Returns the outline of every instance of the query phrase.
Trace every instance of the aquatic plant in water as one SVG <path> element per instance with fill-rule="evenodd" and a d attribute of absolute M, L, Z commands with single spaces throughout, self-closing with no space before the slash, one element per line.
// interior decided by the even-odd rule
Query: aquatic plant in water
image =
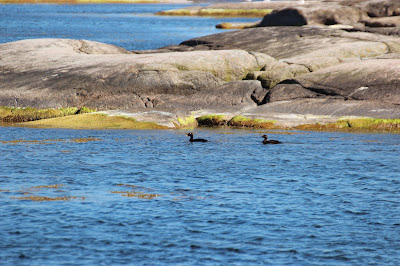
<path fill-rule="evenodd" d="M 207 198 L 208 197 L 195 196 L 191 195 L 187 195 L 183 193 L 179 192 L 172 192 L 168 194 L 170 195 L 156 193 L 152 193 L 140 191 L 141 190 L 154 191 L 154 189 L 128 184 L 118 184 L 114 186 L 131 188 L 131 191 L 110 191 L 110 193 L 115 194 L 120 194 L 125 197 L 130 197 L 142 199 L 152 199 L 165 196 L 171 198 L 169 199 L 174 201 L 187 200 L 202 200 Z"/>
<path fill-rule="evenodd" d="M 129 197 L 134 197 L 142 199 L 152 199 L 158 197 L 163 196 L 165 195 L 159 194 L 155 194 L 145 193 L 138 191 L 134 191 L 123 194 L 122 195 L 122 196 Z"/>
<path fill-rule="evenodd" d="M 124 184 L 120 183 L 122 184 L 116 184 L 115 186 L 123 187 L 127 187 L 133 189 L 130 191 L 110 191 L 110 193 L 117 194 L 121 194 L 122 196 L 129 197 L 133 197 L 143 199 L 152 199 L 157 197 L 164 196 L 164 195 L 152 193 L 147 193 L 139 191 L 138 190 L 138 189 L 147 190 L 154 190 L 152 189 L 129 184 Z"/>
<path fill-rule="evenodd" d="M 69 201 L 72 199 L 79 199 L 84 200 L 85 198 L 85 197 L 67 196 L 59 197 L 55 197 L 37 196 L 27 196 L 25 197 L 11 197 L 11 199 L 25 200 L 38 201 Z"/>
<path fill-rule="evenodd" d="M 89 137 L 87 138 L 75 138 L 67 140 L 68 139 L 53 139 L 33 140 L 26 140 L 22 139 L 18 140 L 10 140 L 8 141 L 0 140 L 1 143 L 6 144 L 14 145 L 19 144 L 38 144 L 43 145 L 54 144 L 58 142 L 62 142 L 67 143 L 67 142 L 74 143 L 83 143 L 93 141 L 100 141 L 103 139 L 93 137 Z M 64 152 L 70 152 L 68 151 L 61 151 Z"/>
<path fill-rule="evenodd" d="M 30 187 L 29 188 L 17 191 L 23 195 L 29 195 L 29 196 L 10 197 L 12 198 L 10 199 L 26 200 L 37 201 L 69 201 L 75 199 L 83 200 L 86 198 L 83 196 L 72 196 L 68 195 L 56 196 L 52 196 L 36 195 L 31 192 L 42 192 L 43 190 L 47 190 L 43 192 L 48 192 L 48 189 L 58 189 L 54 191 L 52 192 L 55 193 L 63 193 L 65 192 L 61 190 L 57 190 L 65 185 L 61 184 L 54 184 L 52 185 L 42 185 Z"/>

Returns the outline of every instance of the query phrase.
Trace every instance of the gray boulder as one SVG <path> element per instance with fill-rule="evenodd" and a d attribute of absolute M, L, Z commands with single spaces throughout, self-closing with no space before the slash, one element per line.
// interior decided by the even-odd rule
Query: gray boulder
<path fill-rule="evenodd" d="M 274 59 L 266 55 L 242 50 L 216 51 L 201 51 L 182 53 L 134 54 L 117 47 L 100 43 L 87 41 L 56 39 L 39 39 L 14 42 L 0 45 L 0 106 L 29 106 L 43 108 L 73 106 L 86 106 L 101 109 L 128 108 L 139 108 L 152 107 L 161 100 L 159 95 L 174 96 L 187 96 L 233 81 L 243 79 L 251 71 L 258 70 Z"/>
<path fill-rule="evenodd" d="M 272 57 L 278 59 L 283 59 L 299 57 L 305 57 L 309 58 L 314 56 L 321 57 L 326 57 L 326 52 L 331 57 L 341 58 L 358 57 L 372 57 L 387 53 L 389 49 L 398 49 L 400 42 L 398 38 L 392 38 L 389 36 L 379 36 L 372 34 L 364 34 L 356 32 L 349 32 L 342 30 L 318 27 L 262 27 L 228 32 L 191 39 L 183 42 L 177 46 L 164 47 L 162 51 L 180 51 L 213 50 L 240 49 L 248 51 L 253 51 L 267 54 Z"/>
<path fill-rule="evenodd" d="M 365 0 L 363 1 L 358 1 L 355 3 L 350 2 L 350 3 L 347 1 L 343 1 L 342 4 L 347 5 L 351 5 L 355 7 L 359 8 L 365 11 L 371 17 L 378 17 L 399 16 L 400 14 L 400 2 L 397 0 Z"/>
<path fill-rule="evenodd" d="M 382 28 L 386 28 L 399 27 L 400 25 L 400 16 L 393 16 L 389 17 L 385 17 L 371 18 L 365 21 L 363 21 L 366 27 L 372 27 L 376 28 L 377 27 Z"/>
<path fill-rule="evenodd" d="M 182 43 L 178 46 L 166 47 L 162 50 L 185 51 L 229 49 L 241 49 L 249 51 L 254 51 L 267 54 L 290 66 L 291 69 L 287 69 L 283 72 L 290 72 L 284 77 L 289 78 L 310 72 L 327 67 L 340 64 L 344 62 L 355 61 L 365 58 L 371 58 L 383 55 L 390 52 L 400 52 L 400 39 L 390 36 L 385 36 L 367 33 L 355 32 L 348 32 L 343 30 L 306 26 L 308 27 L 270 27 L 246 29 L 242 30 L 201 37 L 189 40 Z"/>
<path fill-rule="evenodd" d="M 338 24 L 353 25 L 369 18 L 366 12 L 356 7 L 339 5 L 334 3 L 324 3 L 322 4 L 308 5 L 293 7 L 283 8 L 265 16 L 258 26 L 260 27 L 277 26 L 292 26 L 315 25 L 331 25 Z"/>
<path fill-rule="evenodd" d="M 242 113 L 243 116 L 254 118 L 259 118 L 267 120 L 276 121 L 276 125 L 287 126 L 295 126 L 303 124 L 313 124 L 318 123 L 322 124 L 335 122 L 339 119 L 345 117 L 366 117 L 390 119 L 398 119 L 400 116 L 400 106 L 395 104 L 382 103 L 377 101 L 346 101 L 339 99 L 300 98 L 287 101 L 282 101 L 274 102 L 249 109 Z"/>
<path fill-rule="evenodd" d="M 19 41 L 0 45 L 0 106 L 29 106 L 41 108 L 75 106 L 86 106 L 103 110 L 118 109 L 135 111 L 134 117 L 150 121 L 161 121 L 165 125 L 177 124 L 179 115 L 189 116 L 194 112 L 198 114 L 223 114 L 229 116 L 237 114 L 274 120 L 279 119 L 287 121 L 296 120 L 305 122 L 334 120 L 341 116 L 368 116 L 382 118 L 399 117 L 400 93 L 399 89 L 400 71 L 400 38 L 361 32 L 352 32 L 324 27 L 306 27 L 261 27 L 196 38 L 175 46 L 165 47 L 156 53 L 133 53 L 111 45 L 79 40 L 47 39 Z"/>
<path fill-rule="evenodd" d="M 204 109 L 211 109 L 217 112 L 234 112 L 241 110 L 255 107 L 263 101 L 268 91 L 264 89 L 259 81 L 251 80 L 247 80 L 243 81 L 237 81 L 231 82 L 218 86 L 209 88 L 193 94 L 189 96 L 165 96 L 154 106 L 158 108 L 194 111 Z"/>
<path fill-rule="evenodd" d="M 294 80 L 285 81 L 274 87 L 268 95 L 267 102 L 296 99 L 297 98 L 311 98 L 324 97 L 349 100 L 365 100 L 400 105 L 400 59 L 371 59 L 337 65 L 304 75 Z"/>
<path fill-rule="evenodd" d="M 280 60 L 273 61 L 258 71 L 249 72 L 246 79 L 259 80 L 267 93 L 254 109 L 274 112 L 267 106 L 278 106 L 283 109 L 279 111 L 288 114 L 296 108 L 301 109 L 305 101 L 313 103 L 313 115 L 323 114 L 329 116 L 334 114 L 334 108 L 341 110 L 340 115 L 360 115 L 378 117 L 382 115 L 388 116 L 389 110 L 396 110 L 400 98 L 399 73 L 398 66 L 400 62 L 400 38 L 360 32 L 350 32 L 343 30 L 315 27 L 266 27 L 242 30 L 197 38 L 184 42 L 179 46 L 171 47 L 175 50 L 181 49 L 185 50 L 226 49 L 242 49 L 264 53 Z M 385 112 L 372 111 L 375 105 L 386 106 Z M 350 104 L 363 111 L 356 111 L 356 108 L 345 108 Z M 310 109 L 304 109 L 300 114 L 306 114 Z M 324 103 L 324 107 L 318 107 L 319 103 Z M 364 102 L 366 107 L 361 108 Z M 329 105 L 330 100 L 333 104 Z"/>

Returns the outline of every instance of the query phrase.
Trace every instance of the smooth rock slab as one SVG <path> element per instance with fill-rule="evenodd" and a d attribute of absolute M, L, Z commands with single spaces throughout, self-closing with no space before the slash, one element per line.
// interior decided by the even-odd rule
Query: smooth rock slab
<path fill-rule="evenodd" d="M 164 51 L 168 49 L 174 51 L 215 50 L 238 49 L 257 52 L 266 54 L 276 59 L 280 59 L 303 58 L 308 59 L 325 57 L 346 58 L 374 57 L 391 51 L 399 50 L 400 44 L 400 39 L 394 37 L 355 32 L 349 32 L 342 30 L 318 27 L 307 27 L 270 27 L 246 29 L 217 34 L 191 39 L 183 42 L 177 46 L 172 46 L 163 48 Z"/>
<path fill-rule="evenodd" d="M 400 59 L 371 59 L 369 60 L 362 60 L 358 62 L 347 63 L 331 67 L 302 76 L 296 79 L 296 80 L 302 87 L 319 94 L 334 96 L 339 96 L 347 99 L 376 101 L 394 104 L 400 104 Z"/>
<path fill-rule="evenodd" d="M 398 119 L 400 116 L 400 105 L 381 103 L 374 101 L 361 101 L 333 99 L 306 99 L 296 99 L 288 101 L 280 101 L 267 104 L 250 109 L 242 113 L 243 116 L 255 118 L 260 118 L 277 121 L 277 125 L 288 126 L 295 126 L 303 124 L 328 123 L 332 123 L 343 117 L 366 117 L 390 119 Z"/>
<path fill-rule="evenodd" d="M 36 39 L 0 44 L 0 105 L 7 106 L 29 106 L 43 108 L 73 106 L 85 106 L 103 109 L 152 107 L 151 95 L 191 95 L 202 90 L 215 87 L 230 81 L 239 80 L 245 77 L 248 72 L 260 69 L 274 59 L 264 54 L 249 52 L 242 50 L 212 51 L 203 51 L 180 53 L 175 52 L 158 54 L 134 54 L 121 48 L 110 45 L 90 41 L 57 39 Z"/>

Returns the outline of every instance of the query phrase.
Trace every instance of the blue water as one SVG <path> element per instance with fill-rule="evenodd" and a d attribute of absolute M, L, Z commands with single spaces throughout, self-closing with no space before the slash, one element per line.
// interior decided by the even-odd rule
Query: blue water
<path fill-rule="evenodd" d="M 184 131 L 173 130 L 159 131 L 102 130 L 97 131 L 0 127 L 0 240 L 0 260 L 2 265 L 121 265 L 158 265 L 169 264 L 192 265 L 366 265 L 398 265 L 400 261 L 400 167 L 399 162 L 400 134 L 361 134 L 269 131 L 270 138 L 282 140 L 282 145 L 262 145 L 260 136 L 265 132 L 250 130 L 197 130 L 196 135 L 212 141 L 208 143 L 190 143 Z M 35 201 L 23 199 L 30 196 L 73 197 L 68 201 Z M 129 197 L 117 192 L 130 192 L 134 195 L 153 195 L 153 198 Z M 90 138 L 88 142 L 76 142 L 77 138 Z M 58 184 L 59 188 L 37 187 Z"/>
<path fill-rule="evenodd" d="M 113 44 L 131 50 L 137 50 L 154 49 L 169 45 L 176 45 L 183 41 L 200 36 L 223 32 L 215 28 L 218 23 L 225 22 L 244 22 L 261 20 L 256 18 L 220 18 L 198 17 L 180 17 L 158 16 L 152 14 L 159 11 L 179 8 L 188 6 L 189 4 L 101 4 L 76 5 L 34 4 L 17 5 L 13 4 L 5 5 L 0 5 L 0 43 L 8 42 L 25 39 L 40 38 L 61 38 L 84 39 Z"/>
<path fill-rule="evenodd" d="M 260 136 L 266 132 L 250 130 L 196 130 L 196 135 L 212 141 L 208 143 L 189 143 L 184 131 L 173 130 L 157 131 L 102 130 L 96 131 L 0 127 L 0 265 L 265 265 L 400 265 L 400 134 L 360 134 L 269 131 L 270 138 L 283 141 L 283 145 L 262 145 Z M 114 44 L 131 50 L 152 49 L 175 44 L 190 38 L 220 32 L 213 27 L 222 21 L 248 21 L 252 20 L 152 16 L 155 11 L 175 8 L 182 5 L 0 5 L 0 43 L 30 38 L 65 38 L 86 39 Z M 57 201 L 32 201 L 43 197 L 65 199 Z"/>

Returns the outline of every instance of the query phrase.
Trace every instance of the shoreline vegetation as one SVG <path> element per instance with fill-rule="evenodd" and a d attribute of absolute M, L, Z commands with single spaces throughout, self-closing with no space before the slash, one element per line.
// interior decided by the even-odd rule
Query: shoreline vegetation
<path fill-rule="evenodd" d="M 185 8 L 166 10 L 155 13 L 155 15 L 168 16 L 196 16 L 219 17 L 248 17 L 261 18 L 266 15 L 272 13 L 273 9 L 259 8 L 228 8 L 224 7 L 220 8 L 214 8 L 211 6 L 190 6 Z M 152 3 L 193 3 L 188 0 L 63 0 L 59 1 L 53 0 L 0 0 L 0 4 L 129 4 Z"/>
<path fill-rule="evenodd" d="M 123 115 L 110 115 L 103 113 L 97 112 L 86 107 L 77 108 L 73 107 L 54 109 L 16 108 L 4 107 L 0 107 L 0 122 L 5 122 L 5 125 L 39 128 L 57 128 L 80 129 L 182 129 L 200 127 L 224 127 L 254 129 L 283 130 L 327 131 L 358 132 L 381 132 L 400 133 L 400 119 L 378 119 L 365 117 L 351 118 L 338 118 L 336 122 L 328 123 L 301 124 L 290 126 L 285 126 L 281 125 L 276 121 L 253 118 L 238 115 L 233 117 L 222 115 L 213 114 L 196 117 L 192 116 L 178 118 L 179 124 L 174 123 L 175 127 L 173 128 L 161 125 L 154 122 L 149 122 L 139 121 L 134 118 Z"/>
<path fill-rule="evenodd" d="M 162 11 L 155 13 L 156 15 L 169 16 L 199 16 L 222 17 L 262 17 L 268 14 L 272 13 L 273 9 L 255 9 L 257 8 L 252 9 L 232 8 L 222 8 L 200 7 L 191 7 L 193 8 L 188 8 L 169 10 Z"/>
<path fill-rule="evenodd" d="M 159 12 L 156 15 L 179 16 L 244 17 L 265 17 L 257 25 L 238 23 L 220 23 L 216 28 L 251 28 L 241 31 L 234 31 L 190 39 L 178 45 L 138 53 L 101 43 L 84 40 L 45 39 L 25 40 L 10 44 L 2 44 L 0 66 L 4 90 L 2 105 L 46 107 L 63 106 L 67 103 L 73 106 L 84 104 L 101 110 L 92 110 L 86 107 L 72 107 L 55 109 L 47 109 L 0 107 L 0 125 L 47 128 L 94 129 L 181 129 L 201 127 L 222 127 L 287 130 L 361 132 L 383 132 L 400 133 L 400 116 L 398 84 L 400 53 L 400 32 L 387 32 L 385 28 L 393 28 L 400 16 L 400 3 L 392 0 L 392 7 L 384 14 L 371 13 L 377 8 L 360 5 L 347 6 L 327 1 L 318 6 L 286 4 L 258 3 L 232 3 L 197 6 Z M 170 1 L 148 0 L 68 0 L 59 2 L 44 0 L 0 0 L 1 3 L 157 3 Z M 35 95 L 36 86 L 29 86 L 38 75 L 44 76 L 40 86 L 49 90 L 50 94 Z M 369 28 L 370 22 L 379 17 L 392 20 L 394 24 L 381 24 L 376 32 Z M 21 95 L 13 101 L 8 92 L 24 83 Z M 30 57 L 29 65 L 18 59 L 27 53 Z M 351 27 L 350 31 L 330 27 L 343 25 Z M 100 69 L 103 78 L 100 83 L 98 73 L 93 73 L 92 69 Z M 116 70 L 115 65 L 125 66 Z M 117 94 L 113 88 L 121 88 Z M 33 76 L 24 73 L 38 73 Z M 43 64 L 47 68 L 37 68 Z M 81 88 L 82 80 L 86 85 Z"/>

